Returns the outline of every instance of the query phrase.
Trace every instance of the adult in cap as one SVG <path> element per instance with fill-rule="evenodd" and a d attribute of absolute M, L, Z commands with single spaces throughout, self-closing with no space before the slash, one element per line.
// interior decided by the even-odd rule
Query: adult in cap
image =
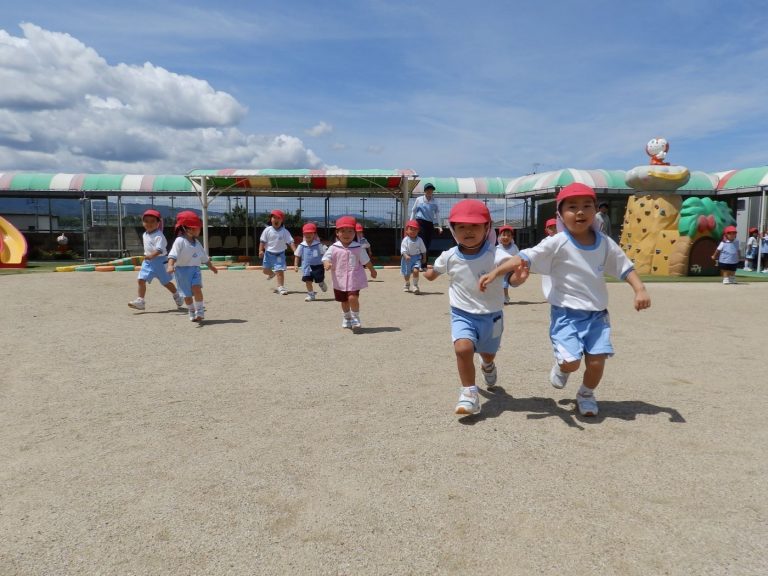
<path fill-rule="evenodd" d="M 439 208 L 437 203 L 433 196 L 436 187 L 431 183 L 424 184 L 424 195 L 416 198 L 411 212 L 410 219 L 415 220 L 419 223 L 419 231 L 418 236 L 421 237 L 428 251 L 429 251 L 430 245 L 435 228 L 440 235 L 442 232 L 440 225 Z"/>

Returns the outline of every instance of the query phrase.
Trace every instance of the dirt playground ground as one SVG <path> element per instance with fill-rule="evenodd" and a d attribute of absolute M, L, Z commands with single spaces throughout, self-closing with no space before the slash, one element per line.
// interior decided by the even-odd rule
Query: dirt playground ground
<path fill-rule="evenodd" d="M 560 392 L 547 382 L 552 356 L 547 334 L 548 314 L 536 276 L 512 294 L 519 303 L 505 307 L 505 331 L 498 361 L 501 387 L 483 392 L 482 414 L 462 419 L 452 414 L 459 388 L 448 323 L 447 280 L 423 283 L 424 295 L 404 294 L 398 271 L 385 270 L 361 296 L 364 331 L 357 335 L 340 328 L 340 309 L 327 293 L 307 304 L 297 275 L 289 272 L 289 296 L 277 296 L 259 271 L 203 273 L 208 320 L 198 327 L 171 306 L 171 297 L 157 284 L 149 286 L 146 313 L 125 306 L 135 295 L 135 273 L 39 273 L 0 277 L 0 575 L 314 574 L 768 575 L 767 283 L 649 283 L 653 307 L 644 313 L 633 311 L 631 288 L 619 283 L 609 285 L 616 356 L 609 360 L 599 393 L 600 417 L 588 419 L 576 415 L 573 400 L 579 377 Z"/>

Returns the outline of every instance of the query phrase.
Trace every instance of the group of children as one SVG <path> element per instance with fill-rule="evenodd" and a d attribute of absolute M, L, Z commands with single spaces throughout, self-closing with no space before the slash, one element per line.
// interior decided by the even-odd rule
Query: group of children
<path fill-rule="evenodd" d="M 534 247 L 521 250 L 514 244 L 512 227 L 502 226 L 498 232 L 498 247 L 489 209 L 479 200 L 463 200 L 454 205 L 448 217 L 449 227 L 457 245 L 441 253 L 430 269 L 426 268 L 427 248 L 418 236 L 419 222 L 408 220 L 401 246 L 401 272 L 405 281 L 404 290 L 418 292 L 420 274 L 430 282 L 445 274 L 449 280 L 451 331 L 461 388 L 455 414 L 477 415 L 481 410 L 473 355 L 481 356 L 480 370 L 487 388 L 493 388 L 499 379 L 495 359 L 503 336 L 503 305 L 510 302 L 508 289 L 524 283 L 531 272 L 542 274 L 542 289 L 551 306 L 549 331 L 555 360 L 548 378 L 554 388 L 564 388 L 571 374 L 584 362 L 585 370 L 582 383 L 575 397 L 580 415 L 595 416 L 599 413 L 595 390 L 602 377 L 606 358 L 613 355 L 605 273 L 625 280 L 634 290 L 634 306 L 637 311 L 650 307 L 650 297 L 627 256 L 616 243 L 597 228 L 595 191 L 584 184 L 574 183 L 563 188 L 556 197 L 557 217 L 546 222 L 547 237 Z M 343 328 L 360 329 L 360 290 L 367 287 L 366 267 L 377 278 L 370 256 L 370 246 L 362 237 L 362 229 L 351 215 L 336 220 L 336 241 L 327 249 L 318 239 L 316 226 L 309 222 L 302 227 L 303 241 L 297 246 L 283 225 L 284 213 L 275 209 L 260 239 L 259 255 L 264 260 L 263 271 L 269 279 L 277 277 L 277 293 L 288 294 L 284 286 L 285 252 L 289 246 L 295 254 L 294 270 L 301 268 L 309 302 L 316 298 L 315 284 L 326 292 L 325 272 L 331 275 L 335 300 L 341 304 Z M 176 224 L 177 237 L 167 257 L 167 267 L 160 266 L 166 249 L 158 212 L 149 209 L 144 215 L 145 260 L 139 275 L 139 297 L 128 305 L 143 310 L 146 284 L 156 276 L 171 293 L 179 307 L 183 296 L 193 322 L 205 318 L 200 265 L 206 263 L 214 273 L 218 272 L 197 240 L 203 222 L 192 212 L 179 213 Z M 169 276 L 175 274 L 178 290 Z"/>
<path fill-rule="evenodd" d="M 712 259 L 716 262 L 721 274 L 723 284 L 728 285 L 736 284 L 735 274 L 740 262 L 740 256 L 739 243 L 737 239 L 737 228 L 731 225 L 723 228 L 723 236 L 715 251 L 712 255 Z M 761 239 L 758 228 L 753 227 L 748 230 L 748 238 L 746 244 L 744 271 L 758 270 L 757 261 L 759 255 L 761 258 L 762 272 L 768 273 L 768 230 Z"/>

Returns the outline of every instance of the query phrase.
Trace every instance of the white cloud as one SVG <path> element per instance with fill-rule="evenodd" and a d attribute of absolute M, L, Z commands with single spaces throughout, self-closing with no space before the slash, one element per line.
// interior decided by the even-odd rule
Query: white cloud
<path fill-rule="evenodd" d="M 52 32 L 31 24 L 22 24 L 23 37 L 15 37 L 0 29 L 0 145 L 0 170 L 181 173 L 196 167 L 272 167 L 276 168 L 321 167 L 323 162 L 299 138 L 288 135 L 261 135 L 244 133 L 236 127 L 247 115 L 247 109 L 228 93 L 216 90 L 205 80 L 174 73 L 149 63 L 138 66 L 121 63 L 112 67 L 94 50 L 68 34 Z M 331 130 L 329 125 L 320 122 L 314 129 Z"/>
<path fill-rule="evenodd" d="M 321 121 L 311 128 L 305 131 L 307 134 L 314 137 L 318 137 L 333 132 L 333 126 L 323 121 Z"/>

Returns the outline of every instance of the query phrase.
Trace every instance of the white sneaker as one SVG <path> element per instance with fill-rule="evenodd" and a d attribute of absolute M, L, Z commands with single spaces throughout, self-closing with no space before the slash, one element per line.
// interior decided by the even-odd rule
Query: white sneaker
<path fill-rule="evenodd" d="M 418 285 L 414 285 L 413 293 L 416 294 L 420 294 L 420 290 Z"/>
<path fill-rule="evenodd" d="M 562 389 L 566 386 L 569 375 L 569 373 L 565 373 L 561 371 L 558 364 L 555 364 L 552 368 L 550 374 L 550 382 L 552 386 L 558 389 Z"/>
<path fill-rule="evenodd" d="M 410 292 L 410 285 L 409 283 L 405 283 L 403 288 L 403 292 Z"/>
<path fill-rule="evenodd" d="M 192 319 L 193 322 L 202 322 L 204 319 L 204 309 L 202 310 L 195 311 L 194 316 Z"/>
<path fill-rule="evenodd" d="M 350 320 L 350 328 L 353 330 L 357 330 L 361 328 L 362 328 L 361 319 L 357 316 L 353 316 Z"/>
<path fill-rule="evenodd" d="M 279 286 L 276 291 L 281 295 L 287 295 L 288 293 L 287 289 L 283 286 Z"/>
<path fill-rule="evenodd" d="M 340 326 L 344 329 L 348 329 L 352 328 L 352 319 L 347 317 L 343 318 L 342 326 Z"/>
<path fill-rule="evenodd" d="M 491 388 L 495 386 L 497 381 L 497 368 L 494 361 L 486 372 L 486 368 L 481 365 L 481 372 L 488 388 Z"/>
<path fill-rule="evenodd" d="M 743 269 L 744 271 L 748 271 L 750 272 L 754 270 L 750 267 L 746 267 L 746 265 Z"/>
<path fill-rule="evenodd" d="M 173 299 L 175 303 L 178 308 L 182 308 L 184 305 L 184 300 L 182 296 L 177 292 L 173 294 Z"/>
<path fill-rule="evenodd" d="M 327 292 L 327 284 L 323 281 L 324 282 L 320 282 L 319 285 L 320 289 L 324 292 Z"/>
<path fill-rule="evenodd" d="M 315 301 L 316 297 L 316 293 L 314 292 L 308 292 L 306 297 L 305 300 L 307 302 Z"/>
<path fill-rule="evenodd" d="M 131 308 L 138 310 L 145 310 L 145 303 L 143 299 L 141 299 L 137 298 L 129 302 L 128 305 Z"/>
<path fill-rule="evenodd" d="M 193 322 L 196 321 L 196 313 L 194 309 L 194 304 L 191 304 L 189 310 L 188 309 L 189 320 Z"/>
<path fill-rule="evenodd" d="M 465 393 L 463 387 L 458 402 L 455 408 L 455 414 L 460 415 L 473 415 L 478 414 L 481 410 L 480 402 L 478 394 Z"/>
<path fill-rule="evenodd" d="M 593 393 L 588 396 L 583 396 L 578 393 L 576 397 L 579 413 L 583 416 L 593 417 L 598 415 L 598 403 Z"/>
<path fill-rule="evenodd" d="M 510 304 L 510 298 L 506 296 L 505 296 L 504 300 L 504 304 L 506 305 Z"/>

